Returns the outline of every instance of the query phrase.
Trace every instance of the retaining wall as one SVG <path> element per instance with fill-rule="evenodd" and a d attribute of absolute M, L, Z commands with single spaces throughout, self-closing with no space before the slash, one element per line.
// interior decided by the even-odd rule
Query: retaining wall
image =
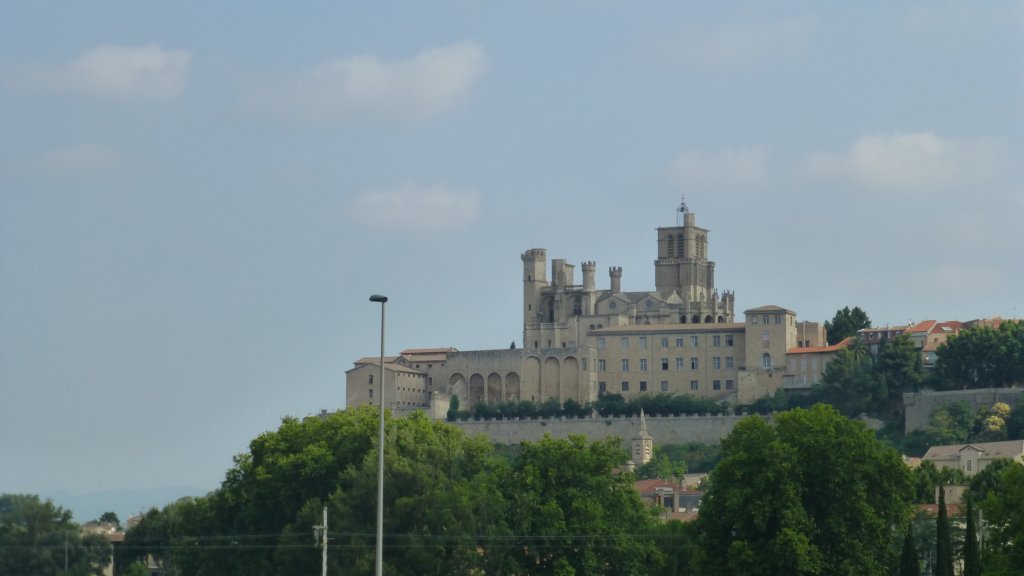
<path fill-rule="evenodd" d="M 593 440 L 615 437 L 622 439 L 624 448 L 629 449 L 630 440 L 637 432 L 639 425 L 639 417 L 598 417 L 579 419 L 566 419 L 554 418 L 542 419 L 458 421 L 452 423 L 471 435 L 483 434 L 496 443 L 517 444 L 523 441 L 536 441 L 548 434 L 555 438 L 566 438 L 570 435 L 583 435 Z M 655 444 L 681 444 L 689 442 L 699 442 L 709 444 L 718 444 L 743 416 L 728 415 L 696 416 L 645 416 L 648 432 L 653 438 Z"/>
<path fill-rule="evenodd" d="M 1024 388 L 987 388 L 981 389 L 946 391 L 923 391 L 915 393 L 907 393 L 902 396 L 905 410 L 905 433 L 909 433 L 920 428 L 927 426 L 930 413 L 937 408 L 945 404 L 962 401 L 968 403 L 974 411 L 981 407 L 988 407 L 997 402 L 1002 402 L 1024 408 Z"/>

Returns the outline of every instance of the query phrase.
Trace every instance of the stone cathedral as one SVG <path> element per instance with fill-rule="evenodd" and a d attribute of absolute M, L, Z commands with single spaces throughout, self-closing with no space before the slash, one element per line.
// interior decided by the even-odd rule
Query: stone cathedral
<path fill-rule="evenodd" d="M 585 341 L 590 331 L 613 326 L 665 324 L 722 324 L 734 322 L 734 294 L 728 291 L 718 294 L 714 280 L 715 262 L 708 260 L 708 229 L 696 227 L 694 214 L 683 205 L 678 209 L 683 223 L 673 227 L 658 228 L 654 291 L 636 292 L 621 292 L 622 267 L 609 268 L 609 290 L 598 290 L 595 286 L 596 264 L 592 261 L 582 262 L 582 284 L 575 284 L 575 267 L 562 259 L 551 260 L 551 281 L 546 276 L 546 249 L 531 249 L 522 254 L 524 291 L 524 325 L 523 346 L 532 348 L 575 347 Z"/>
<path fill-rule="evenodd" d="M 807 338 L 808 327 L 797 325 L 795 311 L 772 305 L 744 310 L 744 320 L 735 319 L 734 293 L 715 288 L 715 263 L 708 258 L 708 229 L 697 227 L 695 215 L 683 204 L 677 209 L 675 226 L 658 228 L 654 290 L 623 292 L 621 267 L 609 267 L 608 289 L 597 289 L 595 262 L 581 262 L 582 279 L 577 283 L 574 265 L 561 258 L 548 262 L 545 248 L 534 248 L 523 252 L 523 346 L 509 349 L 464 351 L 451 348 L 411 349 L 385 359 L 384 383 L 380 382 L 378 357 L 361 358 L 346 374 L 348 407 L 383 402 L 398 411 L 427 410 L 436 417 L 443 417 L 454 395 L 465 409 L 479 403 L 559 400 L 587 403 L 608 392 L 629 397 L 641 394 L 681 394 L 745 404 L 781 388 L 810 386 L 787 366 L 787 355 L 794 356 L 799 330 L 802 346 L 821 346 L 824 333 Z"/>

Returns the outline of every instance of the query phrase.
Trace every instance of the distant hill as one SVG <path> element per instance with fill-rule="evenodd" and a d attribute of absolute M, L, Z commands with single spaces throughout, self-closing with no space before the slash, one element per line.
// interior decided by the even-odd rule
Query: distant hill
<path fill-rule="evenodd" d="M 55 505 L 71 510 L 75 521 L 81 523 L 96 519 L 106 511 L 112 511 L 116 513 L 123 524 L 129 517 L 154 507 L 160 508 L 185 496 L 202 496 L 211 491 L 193 486 L 172 486 L 153 488 L 103 491 L 81 494 L 73 494 L 61 491 L 39 491 L 40 498 L 52 500 Z"/>

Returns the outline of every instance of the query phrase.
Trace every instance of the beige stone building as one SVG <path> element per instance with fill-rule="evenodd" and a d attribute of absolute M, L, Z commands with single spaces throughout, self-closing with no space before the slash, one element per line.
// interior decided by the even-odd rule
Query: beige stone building
<path fill-rule="evenodd" d="M 921 460 L 931 461 L 938 469 L 949 468 L 961 470 L 967 477 L 971 477 L 982 470 L 995 459 L 1010 459 L 1024 465 L 1024 440 L 1012 440 L 1010 441 L 936 446 L 930 447 Z"/>
<path fill-rule="evenodd" d="M 449 348 L 410 350 L 386 360 L 385 388 L 397 390 L 384 401 L 400 409 L 429 409 L 438 418 L 446 412 L 450 395 L 457 395 L 464 410 L 479 402 L 574 400 L 584 404 L 608 392 L 628 397 L 644 394 L 670 393 L 747 404 L 782 387 L 787 379 L 787 353 L 802 344 L 820 344 L 825 334 L 816 324 L 796 322 L 796 312 L 775 305 L 747 309 L 741 322 L 735 318 L 733 292 L 719 292 L 714 283 L 715 263 L 708 259 L 708 230 L 697 226 L 695 215 L 683 207 L 679 209 L 677 226 L 657 228 L 654 291 L 622 292 L 621 287 L 622 267 L 609 268 L 609 289 L 597 289 L 594 261 L 582 262 L 582 284 L 575 284 L 574 266 L 561 259 L 551 260 L 549 280 L 546 250 L 538 248 L 523 252 L 523 347 L 504 350 L 461 351 Z M 347 406 L 379 402 L 379 367 L 377 358 L 363 358 L 347 374 Z"/>
<path fill-rule="evenodd" d="M 855 339 L 851 336 L 834 345 L 826 345 L 799 347 L 788 350 L 786 355 L 787 373 L 784 377 L 784 390 L 808 390 L 820 381 L 825 372 L 828 364 L 840 351 L 853 343 Z"/>

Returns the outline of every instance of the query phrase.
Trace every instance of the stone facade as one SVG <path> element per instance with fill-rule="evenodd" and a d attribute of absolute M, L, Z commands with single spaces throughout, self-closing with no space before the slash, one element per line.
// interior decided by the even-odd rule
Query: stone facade
<path fill-rule="evenodd" d="M 715 262 L 708 260 L 708 230 L 696 226 L 694 213 L 682 212 L 683 226 L 659 228 L 657 232 L 657 259 L 655 263 L 655 291 L 621 292 L 622 267 L 609 267 L 609 290 L 597 290 L 595 281 L 596 265 L 593 261 L 582 262 L 582 284 L 575 284 L 575 266 L 562 259 L 551 260 L 551 279 L 547 277 L 546 250 L 541 248 L 528 250 L 522 254 L 524 289 L 523 294 L 524 348 L 576 347 L 585 344 L 590 331 L 607 327 L 659 324 L 721 324 L 734 322 L 734 293 L 727 291 L 720 294 L 714 284 Z"/>
<path fill-rule="evenodd" d="M 524 441 L 538 441 L 546 434 L 556 438 L 567 438 L 571 435 L 583 435 L 594 441 L 611 437 L 621 439 L 623 450 L 632 451 L 632 439 L 639 427 L 639 418 L 629 417 L 594 417 L 580 419 L 564 418 L 508 420 L 469 420 L 452 422 L 471 436 L 483 434 L 496 443 L 518 444 Z M 659 444 L 681 444 L 692 442 L 716 444 L 732 430 L 735 425 L 743 416 L 731 415 L 697 416 L 648 416 L 644 417 L 649 435 Z"/>
<path fill-rule="evenodd" d="M 708 258 L 708 229 L 697 227 L 695 215 L 682 207 L 677 213 L 677 226 L 657 228 L 654 291 L 622 292 L 621 285 L 622 267 L 610 268 L 608 289 L 597 289 L 594 261 L 582 261 L 582 284 L 576 284 L 575 266 L 561 259 L 551 260 L 549 279 L 546 249 L 538 248 L 523 252 L 523 347 L 504 350 L 459 351 L 454 349 L 409 349 L 388 362 L 400 367 L 385 380 L 400 382 L 396 408 L 419 407 L 438 415 L 450 396 L 457 395 L 464 410 L 480 402 L 574 400 L 584 405 L 606 392 L 628 397 L 662 393 L 693 396 L 738 404 L 750 403 L 783 387 L 787 374 L 787 353 L 801 344 L 818 343 L 825 335 L 816 325 L 798 325 L 795 312 L 778 306 L 764 306 L 746 310 L 742 322 L 736 322 L 733 292 L 719 292 L 715 285 L 715 263 Z M 360 366 L 372 361 L 363 358 L 347 374 L 347 406 L 371 403 L 371 371 Z"/>

